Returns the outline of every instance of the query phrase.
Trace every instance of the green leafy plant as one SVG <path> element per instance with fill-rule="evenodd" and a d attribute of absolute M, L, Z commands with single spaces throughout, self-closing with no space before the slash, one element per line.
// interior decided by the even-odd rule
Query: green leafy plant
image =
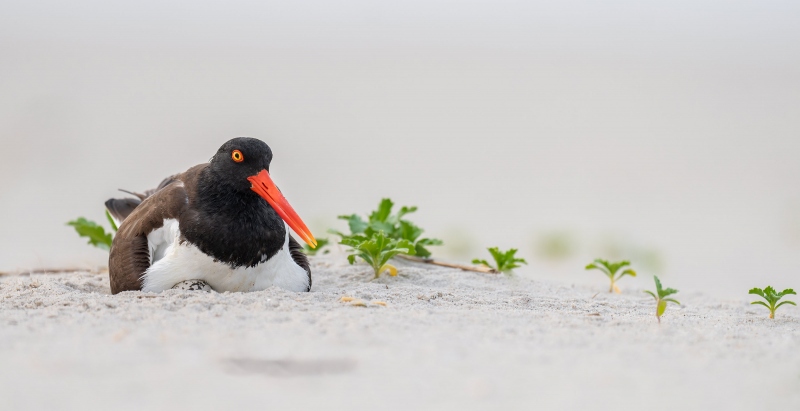
<path fill-rule="evenodd" d="M 518 250 L 513 248 L 503 252 L 497 247 L 491 247 L 487 249 L 493 257 L 496 265 L 492 266 L 488 261 L 481 259 L 473 259 L 472 264 L 481 264 L 494 269 L 500 272 L 507 273 L 511 272 L 514 269 L 520 267 L 520 263 L 528 265 L 524 259 L 515 257 L 515 255 Z"/>
<path fill-rule="evenodd" d="M 88 238 L 88 244 L 104 250 L 109 250 L 111 246 L 113 237 L 112 232 L 106 232 L 102 226 L 94 222 L 83 217 L 78 218 L 69 222 L 66 224 L 73 227 L 80 237 L 84 237 Z M 106 216 L 111 226 L 113 232 L 116 232 L 118 228 L 107 210 L 106 212 Z"/>
<path fill-rule="evenodd" d="M 759 301 L 755 301 L 750 304 L 762 305 L 770 310 L 769 318 L 774 320 L 775 311 L 781 306 L 785 304 L 796 305 L 793 301 L 784 301 L 776 305 L 781 298 L 787 295 L 796 295 L 793 289 L 786 289 L 779 293 L 772 287 L 769 286 L 764 289 L 756 288 L 751 289 L 748 293 L 760 296 L 768 302 Z"/>
<path fill-rule="evenodd" d="M 621 278 L 627 275 L 634 277 L 636 276 L 636 272 L 632 269 L 628 268 L 617 274 L 621 269 L 630 265 L 630 261 L 621 261 L 613 263 L 602 259 L 595 259 L 593 263 L 588 264 L 585 268 L 587 270 L 597 269 L 604 273 L 610 280 L 610 287 L 609 292 L 614 292 L 619 293 L 621 292 L 619 288 L 616 284 Z"/>
<path fill-rule="evenodd" d="M 656 287 L 656 293 L 649 291 L 645 290 L 644 292 L 652 296 L 656 301 L 657 305 L 656 310 L 656 316 L 660 325 L 660 318 L 666 310 L 667 303 L 672 303 L 680 305 L 678 301 L 672 298 L 665 298 L 679 291 L 671 288 L 663 289 L 660 281 L 658 277 L 654 276 Z"/>
<path fill-rule="evenodd" d="M 417 206 L 403 206 L 396 214 L 392 214 L 393 202 L 388 198 L 383 198 L 379 204 L 377 209 L 370 214 L 367 220 L 356 214 L 338 216 L 339 219 L 346 220 L 351 231 L 349 235 L 336 231 L 330 231 L 344 238 L 357 235 L 362 235 L 369 238 L 382 230 L 386 237 L 396 240 L 405 240 L 411 243 L 413 252 L 404 252 L 404 254 L 414 255 L 425 258 L 429 258 L 431 254 L 427 247 L 444 244 L 441 240 L 421 237 L 424 230 L 403 217 L 417 211 Z"/>
<path fill-rule="evenodd" d="M 303 248 L 304 252 L 308 255 L 315 255 L 319 254 L 322 249 L 330 243 L 330 240 L 323 238 L 316 238 L 317 246 L 316 248 L 312 248 L 308 245 L 304 243 Z M 321 254 L 327 254 L 331 251 L 329 249 L 325 249 Z"/>
<path fill-rule="evenodd" d="M 373 268 L 376 279 L 383 271 L 388 271 L 391 276 L 397 276 L 397 268 L 387 262 L 399 253 L 414 255 L 414 243 L 404 239 L 399 240 L 388 237 L 382 230 L 369 236 L 359 234 L 348 236 L 343 238 L 341 244 L 348 246 L 352 248 L 351 253 L 348 257 L 349 264 L 354 264 L 357 257 L 361 258 Z"/>

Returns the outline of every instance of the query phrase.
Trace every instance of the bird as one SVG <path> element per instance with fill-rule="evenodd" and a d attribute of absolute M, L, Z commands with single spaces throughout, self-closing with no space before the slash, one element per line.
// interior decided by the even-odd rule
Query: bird
<path fill-rule="evenodd" d="M 273 155 L 271 148 L 263 141 L 249 137 L 238 137 L 225 142 L 207 163 L 197 165 L 165 179 L 154 189 L 139 193 L 122 190 L 138 198 L 110 199 L 104 203 L 109 213 L 118 223 L 118 230 L 112 242 L 109 257 L 109 275 L 112 294 L 128 291 L 158 292 L 173 288 L 225 292 L 259 291 L 274 286 L 297 292 L 309 292 L 312 284 L 309 262 L 300 245 L 289 232 L 289 227 L 312 249 L 317 245 L 315 238 L 272 180 L 269 170 Z"/>

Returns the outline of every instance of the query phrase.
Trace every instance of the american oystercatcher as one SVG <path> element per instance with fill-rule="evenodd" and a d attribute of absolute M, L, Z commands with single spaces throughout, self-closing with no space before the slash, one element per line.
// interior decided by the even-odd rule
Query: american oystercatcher
<path fill-rule="evenodd" d="M 315 247 L 317 241 L 272 181 L 268 170 L 273 156 L 268 145 L 256 138 L 233 138 L 222 145 L 210 161 L 163 180 L 156 189 L 140 194 L 133 193 L 139 199 L 110 199 L 105 204 L 109 212 L 120 223 L 110 251 L 109 268 L 111 290 L 114 294 L 127 290 L 160 291 L 172 288 L 211 289 L 218 291 L 256 291 L 275 285 L 291 291 L 310 291 L 311 275 L 308 261 L 299 244 L 289 233 L 287 225 L 309 245 Z"/>

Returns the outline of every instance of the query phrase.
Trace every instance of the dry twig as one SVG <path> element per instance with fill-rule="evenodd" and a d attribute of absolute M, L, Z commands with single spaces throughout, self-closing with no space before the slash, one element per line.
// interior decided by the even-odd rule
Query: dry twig
<path fill-rule="evenodd" d="M 452 263 L 444 262 L 428 258 L 424 258 L 400 254 L 395 257 L 397 257 L 410 261 L 435 265 L 440 266 L 460 269 L 465 271 L 469 271 L 493 274 L 498 274 L 499 272 L 492 268 L 484 266 L 469 265 Z"/>
<path fill-rule="evenodd" d="M 105 268 L 101 269 L 73 268 L 43 268 L 39 269 L 33 269 L 24 271 L 14 272 L 0 272 L 0 276 L 7 276 L 18 275 L 23 276 L 35 274 L 53 274 L 72 273 L 77 272 L 98 274 L 104 272 Z"/>

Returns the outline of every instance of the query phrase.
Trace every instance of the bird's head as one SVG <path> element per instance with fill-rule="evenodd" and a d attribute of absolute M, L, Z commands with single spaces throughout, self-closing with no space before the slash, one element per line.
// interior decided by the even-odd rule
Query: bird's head
<path fill-rule="evenodd" d="M 210 168 L 215 174 L 233 187 L 249 195 L 257 195 L 264 199 L 291 228 L 311 247 L 316 247 L 316 241 L 310 231 L 291 206 L 271 179 L 269 172 L 269 167 L 273 156 L 270 147 L 262 141 L 254 138 L 238 137 L 230 140 L 221 146 L 210 162 Z"/>

